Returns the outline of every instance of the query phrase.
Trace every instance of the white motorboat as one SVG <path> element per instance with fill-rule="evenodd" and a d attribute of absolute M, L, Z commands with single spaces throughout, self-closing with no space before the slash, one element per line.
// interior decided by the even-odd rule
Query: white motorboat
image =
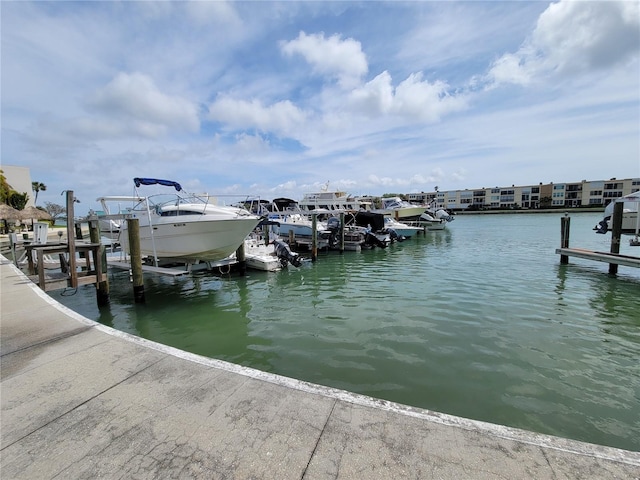
<path fill-rule="evenodd" d="M 406 238 L 409 238 L 419 233 L 423 232 L 424 229 L 422 227 L 409 225 L 405 223 L 399 221 L 389 216 L 385 216 L 384 221 L 384 225 L 386 229 L 395 231 L 399 235 Z"/>
<path fill-rule="evenodd" d="M 603 219 L 593 229 L 598 233 L 603 234 L 612 229 L 612 225 L 614 208 L 616 203 L 623 202 L 623 209 L 621 233 L 629 235 L 635 235 L 636 240 L 640 234 L 640 192 L 635 192 L 618 199 L 614 202 L 609 203 L 605 209 Z"/>
<path fill-rule="evenodd" d="M 353 211 L 366 210 L 370 208 L 370 203 L 362 201 L 341 191 L 328 191 L 328 184 L 323 187 L 323 191 L 314 193 L 306 193 L 301 201 L 297 202 L 300 210 L 306 213 L 322 210 L 331 213 L 336 213 L 348 211 Z"/>
<path fill-rule="evenodd" d="M 446 224 L 455 218 L 451 216 L 444 210 L 441 209 L 434 212 L 429 210 L 425 211 L 420 217 L 420 222 L 425 224 L 427 230 L 432 231 L 445 230 Z"/>
<path fill-rule="evenodd" d="M 251 236 L 244 240 L 244 246 L 245 259 L 247 267 L 258 270 L 265 271 L 279 271 L 282 267 L 282 263 L 276 253 L 274 244 L 268 245 L 265 243 L 264 239 Z"/>
<path fill-rule="evenodd" d="M 317 217 L 329 213 L 328 211 L 318 209 L 312 212 L 305 212 L 300 209 L 298 203 L 292 199 L 282 198 L 272 200 L 271 209 L 268 213 L 268 220 L 275 225 L 272 225 L 272 232 L 277 236 L 284 238 L 288 238 L 292 235 L 297 238 L 305 238 L 312 239 L 313 225 L 312 215 L 317 215 L 316 222 L 316 234 L 318 242 L 326 246 L 327 241 L 330 233 L 327 229 L 326 223 Z"/>
<path fill-rule="evenodd" d="M 213 204 L 207 195 L 198 195 L 185 193 L 179 183 L 173 181 L 145 178 L 134 178 L 136 189 L 142 185 L 153 185 L 157 184 L 175 188 L 176 193 L 155 195 L 147 197 L 136 195 L 129 197 L 101 197 L 97 199 L 102 203 L 107 218 L 109 214 L 108 202 L 131 202 L 132 206 L 121 217 L 138 219 L 139 225 L 140 248 L 143 256 L 152 257 L 157 265 L 159 259 L 192 263 L 222 260 L 234 253 L 261 220 L 259 216 L 252 214 L 245 209 Z M 127 222 L 122 222 L 119 240 L 125 251 L 129 251 Z"/>
<path fill-rule="evenodd" d="M 390 215 L 394 219 L 402 221 L 407 220 L 419 220 L 420 216 L 424 213 L 427 207 L 423 205 L 416 205 L 401 199 L 400 197 L 387 197 L 382 199 L 382 208 L 371 210 L 375 213 L 381 213 L 386 215 Z"/>

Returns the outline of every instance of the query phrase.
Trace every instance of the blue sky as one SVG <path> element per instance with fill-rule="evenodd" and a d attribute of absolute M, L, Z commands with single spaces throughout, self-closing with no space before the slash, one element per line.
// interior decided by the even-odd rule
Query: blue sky
<path fill-rule="evenodd" d="M 195 192 L 298 198 L 325 185 L 359 195 L 443 190 L 640 176 L 640 4 L 634 1 L 488 2 L 12 2 L 1 2 L 2 164 L 30 166 L 32 180 L 47 184 L 37 201 L 64 204 L 63 190 L 73 190 L 81 202 L 76 213 L 97 207 L 96 196 L 132 194 L 134 176 L 170 179 Z"/>

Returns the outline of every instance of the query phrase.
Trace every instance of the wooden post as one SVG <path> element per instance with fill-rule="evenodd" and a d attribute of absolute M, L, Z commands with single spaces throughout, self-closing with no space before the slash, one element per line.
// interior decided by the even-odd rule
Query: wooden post
<path fill-rule="evenodd" d="M 264 226 L 263 224 L 263 235 L 265 243 L 265 245 L 269 245 L 270 243 L 270 236 L 269 229 L 270 231 L 270 226 L 265 224 Z"/>
<path fill-rule="evenodd" d="M 142 259 L 140 247 L 140 243 L 139 220 L 135 218 L 129 218 L 127 222 L 129 245 L 129 250 L 133 282 L 134 299 L 136 303 L 145 303 L 144 283 L 142 267 Z"/>
<path fill-rule="evenodd" d="M 76 239 L 82 241 L 83 239 L 81 224 L 74 221 L 74 228 L 75 234 L 74 234 Z M 81 258 L 85 258 L 85 253 L 83 252 L 79 252 L 78 257 Z"/>
<path fill-rule="evenodd" d="M 317 214 L 312 214 L 312 253 L 311 258 L 312 256 L 312 262 L 315 262 L 317 259 Z"/>
<path fill-rule="evenodd" d="M 236 251 L 236 258 L 238 262 L 239 266 L 239 270 L 240 276 L 244 276 L 246 273 L 246 265 L 245 246 L 244 241 L 243 241 Z"/>
<path fill-rule="evenodd" d="M 89 231 L 91 243 L 100 244 L 98 254 L 101 260 L 100 263 L 96 257 L 95 262 L 96 275 L 98 275 L 98 268 L 101 269 L 102 276 L 101 280 L 96 285 L 97 302 L 99 306 L 104 306 L 109 304 L 109 284 L 107 274 L 106 247 L 101 244 L 101 238 L 99 225 L 99 221 L 96 219 L 91 219 L 89 222 Z"/>
<path fill-rule="evenodd" d="M 17 237 L 18 236 L 14 233 L 9 233 L 8 235 L 10 243 L 10 247 L 13 260 L 16 267 L 18 267 L 18 261 L 16 249 Z"/>
<path fill-rule="evenodd" d="M 570 218 L 566 212 L 565 216 L 561 218 L 561 248 L 569 248 L 570 226 Z M 568 264 L 569 257 L 566 255 L 561 255 L 560 259 L 560 263 L 564 265 Z"/>
<path fill-rule="evenodd" d="M 615 254 L 619 254 L 621 237 L 623 213 L 624 202 L 616 202 L 614 205 L 614 209 L 612 219 L 612 233 L 610 253 Z M 609 266 L 609 274 L 616 275 L 618 271 L 618 265 L 611 263 Z"/>
<path fill-rule="evenodd" d="M 73 191 L 67 190 L 66 193 L 67 235 L 69 254 L 69 271 L 70 275 L 69 282 L 71 288 L 77 288 L 78 284 L 77 277 L 75 240 L 74 229 L 74 196 Z"/>
<path fill-rule="evenodd" d="M 289 233 L 289 246 L 292 248 L 296 247 L 295 246 L 295 235 L 293 230 L 290 230 Z"/>
<path fill-rule="evenodd" d="M 345 245 L 345 216 L 344 212 L 340 212 L 340 241 L 339 245 L 340 253 L 342 254 L 344 253 Z"/>

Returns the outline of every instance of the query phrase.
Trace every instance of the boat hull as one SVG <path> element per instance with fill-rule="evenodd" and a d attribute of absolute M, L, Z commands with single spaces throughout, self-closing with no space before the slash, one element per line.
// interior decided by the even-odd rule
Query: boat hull
<path fill-rule="evenodd" d="M 183 220 L 153 224 L 153 237 L 148 223 L 140 226 L 140 248 L 143 256 L 155 256 L 165 259 L 169 258 L 184 261 L 215 261 L 224 259 L 234 253 L 259 222 L 260 218 L 248 217 L 223 220 Z M 120 240 L 125 251 L 129 251 L 128 231 L 125 227 L 121 232 Z"/>

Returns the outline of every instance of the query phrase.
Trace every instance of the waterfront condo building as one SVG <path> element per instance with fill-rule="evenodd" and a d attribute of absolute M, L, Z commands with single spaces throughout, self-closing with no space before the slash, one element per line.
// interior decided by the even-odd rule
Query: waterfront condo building
<path fill-rule="evenodd" d="M 430 203 L 435 201 L 436 207 L 456 211 L 461 211 L 469 208 L 473 210 L 526 208 L 524 209 L 587 207 L 603 207 L 615 199 L 634 192 L 640 191 L 640 178 L 617 179 L 613 178 L 609 180 L 588 181 L 584 180 L 573 183 L 553 183 L 522 186 L 499 187 L 443 191 L 438 190 L 431 192 L 411 193 L 407 195 L 408 201 L 415 203 Z"/>

